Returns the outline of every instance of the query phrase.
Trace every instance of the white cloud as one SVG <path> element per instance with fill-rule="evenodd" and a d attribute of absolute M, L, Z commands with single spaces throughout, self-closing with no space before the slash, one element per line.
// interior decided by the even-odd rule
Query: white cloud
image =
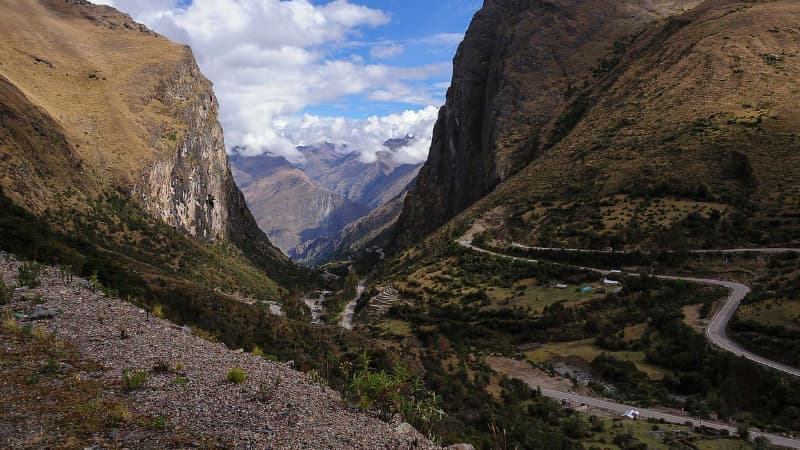
<path fill-rule="evenodd" d="M 350 96 L 358 96 L 375 101 L 413 104 L 422 107 L 439 103 L 442 94 L 427 81 L 447 77 L 451 69 L 450 62 L 414 67 L 399 67 L 383 64 L 367 64 L 359 54 L 333 57 L 333 50 L 347 48 L 352 41 L 361 37 L 361 30 L 387 24 L 390 17 L 382 11 L 353 3 L 349 0 L 336 0 L 323 4 L 306 0 L 194 0 L 189 4 L 176 0 L 103 0 L 98 2 L 112 5 L 174 40 L 191 45 L 203 72 L 214 84 L 220 103 L 220 119 L 224 127 L 227 147 L 246 146 L 249 154 L 272 152 L 296 161 L 301 158 L 295 148 L 300 144 L 314 144 L 313 137 L 345 142 L 358 149 L 369 159 L 386 139 L 405 136 L 407 129 L 423 138 L 414 141 L 429 141 L 434 121 L 425 112 L 434 108 L 362 121 L 344 120 L 339 126 L 336 118 L 318 118 L 319 125 L 311 127 L 301 113 L 306 107 L 334 103 Z M 372 46 L 370 56 L 374 59 L 386 59 L 404 52 L 403 44 L 389 41 Z M 405 150 L 402 157 L 414 162 L 425 158 L 427 151 Z M 378 123 L 369 137 L 361 138 L 366 123 Z M 433 43 L 448 43 L 448 37 L 427 38 Z"/>
<path fill-rule="evenodd" d="M 370 56 L 374 59 L 388 59 L 397 56 L 401 55 L 405 50 L 404 46 L 400 44 L 380 44 L 373 47 L 370 52 Z"/>
<path fill-rule="evenodd" d="M 340 146 L 347 145 L 347 152 L 359 152 L 361 160 L 365 162 L 375 161 L 377 151 L 387 150 L 383 145 L 386 140 L 394 138 L 402 138 L 410 135 L 414 137 L 409 146 L 399 149 L 392 158 L 400 164 L 416 164 L 426 160 L 431 142 L 431 132 L 438 115 L 438 109 L 432 106 L 415 111 L 411 110 L 381 117 L 375 116 L 362 120 L 356 120 L 340 118 L 328 118 L 309 115 L 304 115 L 302 119 L 281 124 L 274 124 L 280 139 L 300 145 L 312 145 L 328 142 Z M 293 162 L 302 162 L 302 157 L 295 153 Z"/>

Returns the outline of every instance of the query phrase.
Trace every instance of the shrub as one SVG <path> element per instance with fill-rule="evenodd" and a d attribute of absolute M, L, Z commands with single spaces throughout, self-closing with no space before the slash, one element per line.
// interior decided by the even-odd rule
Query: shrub
<path fill-rule="evenodd" d="M 33 328 L 32 333 L 33 337 L 37 340 L 45 340 L 47 337 L 47 328 L 42 325 L 37 325 L 37 326 Z"/>
<path fill-rule="evenodd" d="M 49 356 L 45 364 L 39 369 L 39 373 L 47 375 L 53 375 L 58 373 L 60 368 L 58 362 L 54 356 Z"/>
<path fill-rule="evenodd" d="M 18 284 L 21 286 L 27 287 L 32 289 L 38 287 L 40 284 L 39 276 L 42 269 L 41 265 L 35 262 L 25 262 L 18 267 Z"/>
<path fill-rule="evenodd" d="M 155 430 L 160 431 L 164 431 L 168 429 L 168 421 L 167 417 L 163 416 L 156 416 L 151 419 L 150 423 L 150 427 Z"/>
<path fill-rule="evenodd" d="M 9 288 L 1 278 L 0 281 L 0 305 L 6 305 L 12 300 L 13 296 L 13 292 L 10 287 Z"/>
<path fill-rule="evenodd" d="M 111 417 L 117 422 L 121 423 L 125 423 L 130 422 L 132 418 L 132 414 L 124 403 L 116 403 L 111 413 Z"/>
<path fill-rule="evenodd" d="M 180 376 L 176 376 L 175 380 L 172 383 L 178 386 L 183 387 L 187 386 L 189 381 L 187 377 Z"/>
<path fill-rule="evenodd" d="M 132 373 L 128 371 L 124 371 L 122 375 L 122 387 L 124 391 L 128 392 L 139 389 L 143 386 L 147 379 L 147 372 L 143 371 L 137 371 Z"/>
<path fill-rule="evenodd" d="M 240 384 L 245 381 L 245 375 L 244 371 L 240 368 L 232 368 L 227 371 L 226 380 L 231 383 Z"/>
<path fill-rule="evenodd" d="M 163 310 L 163 306 L 159 304 L 158 304 L 153 307 L 152 315 L 158 318 L 163 318 L 164 316 Z"/>
<path fill-rule="evenodd" d="M 254 345 L 251 352 L 254 356 L 262 357 L 262 359 L 265 355 L 264 351 L 263 350 L 260 346 L 256 345 Z"/>
<path fill-rule="evenodd" d="M 151 370 L 151 372 L 164 374 L 165 373 L 171 373 L 172 371 L 169 364 L 165 361 L 157 361 L 153 366 Z"/>
<path fill-rule="evenodd" d="M 4 329 L 7 331 L 14 333 L 18 332 L 20 328 L 18 323 L 13 317 L 9 317 L 9 318 L 4 319 L 2 323 Z"/>
<path fill-rule="evenodd" d="M 256 397 L 258 401 L 265 402 L 270 401 L 276 394 L 280 385 L 281 379 L 278 377 L 273 377 L 270 381 L 262 383 L 260 386 Z"/>

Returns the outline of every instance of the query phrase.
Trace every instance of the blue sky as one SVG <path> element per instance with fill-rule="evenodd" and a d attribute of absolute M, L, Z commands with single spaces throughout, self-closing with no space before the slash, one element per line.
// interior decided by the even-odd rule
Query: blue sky
<path fill-rule="evenodd" d="M 473 15 L 482 4 L 475 0 L 95 0 L 116 7 L 158 32 L 176 41 L 191 45 L 203 73 L 213 82 L 220 105 L 220 116 L 229 149 L 243 146 L 248 154 L 275 153 L 293 160 L 301 157 L 295 147 L 326 142 L 346 144 L 369 161 L 387 139 L 413 134 L 419 138 L 397 158 L 402 162 L 418 162 L 426 158 L 437 108 L 442 105 L 452 71 L 452 59 Z"/>
<path fill-rule="evenodd" d="M 481 7 L 481 2 L 474 0 L 442 0 L 436 1 L 414 0 L 370 0 L 357 3 L 386 12 L 391 20 L 388 24 L 360 30 L 361 36 L 356 36 L 350 44 L 363 44 L 363 46 L 347 45 L 334 51 L 332 57 L 345 57 L 350 54 L 357 54 L 369 62 L 381 62 L 403 67 L 415 67 L 429 64 L 448 63 L 453 59 L 459 40 L 456 36 L 463 36 L 473 15 Z M 422 105 L 400 101 L 396 102 L 377 101 L 358 96 L 349 96 L 335 102 L 311 106 L 307 109 L 308 113 L 326 116 L 343 116 L 351 118 L 365 118 L 372 115 L 385 115 Z M 421 89 L 429 89 L 437 93 L 436 99 L 443 104 L 446 87 L 450 83 L 450 73 L 422 80 L 414 84 Z M 383 43 L 383 48 L 403 48 L 400 54 L 377 59 L 370 54 L 378 43 Z"/>

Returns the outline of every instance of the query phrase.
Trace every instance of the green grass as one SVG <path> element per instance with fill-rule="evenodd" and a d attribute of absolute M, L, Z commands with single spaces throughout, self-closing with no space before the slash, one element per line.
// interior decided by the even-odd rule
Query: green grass
<path fill-rule="evenodd" d="M 541 364 L 546 363 L 556 357 L 565 357 L 572 356 L 580 358 L 589 363 L 590 363 L 601 354 L 605 353 L 624 361 L 629 361 L 633 363 L 642 371 L 646 373 L 651 380 L 662 380 L 665 374 L 665 370 L 646 362 L 644 352 L 622 351 L 608 351 L 596 346 L 593 338 L 576 341 L 543 344 L 539 349 L 526 352 L 526 357 L 533 362 Z"/>
<path fill-rule="evenodd" d="M 541 314 L 545 307 L 561 302 L 566 308 L 594 300 L 603 298 L 604 294 L 595 293 L 595 287 L 588 293 L 583 292 L 579 289 L 592 284 L 569 285 L 568 289 L 558 289 L 553 287 L 536 285 L 534 280 L 523 280 L 515 284 L 513 288 L 507 288 L 494 286 L 485 290 L 493 303 L 484 308 L 490 310 L 496 309 L 520 307 L 531 310 L 534 314 Z"/>
<path fill-rule="evenodd" d="M 736 315 L 743 320 L 751 320 L 766 325 L 783 326 L 789 328 L 800 329 L 800 300 L 772 299 L 755 304 L 742 305 Z"/>

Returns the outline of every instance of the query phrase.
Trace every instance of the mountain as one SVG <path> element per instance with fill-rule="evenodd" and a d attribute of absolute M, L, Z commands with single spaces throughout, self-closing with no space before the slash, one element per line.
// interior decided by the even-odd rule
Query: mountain
<path fill-rule="evenodd" d="M 266 155 L 247 157 L 240 154 L 231 158 L 236 178 L 258 223 L 276 245 L 293 258 L 306 263 L 323 261 L 334 254 L 350 252 L 356 243 L 363 243 L 378 234 L 395 221 L 399 212 L 398 198 L 403 197 L 419 171 L 420 164 L 400 164 L 394 160 L 394 152 L 412 142 L 413 136 L 386 140 L 383 148 L 375 153 L 374 161 L 365 161 L 361 154 L 346 146 L 339 146 L 329 143 L 297 148 L 305 160 L 294 164 L 279 156 Z M 337 250 L 337 246 L 346 242 L 346 249 Z"/>
<path fill-rule="evenodd" d="M 439 227 L 556 145 L 580 114 L 580 109 L 566 110 L 593 79 L 593 69 L 598 76 L 613 65 L 646 24 L 696 6 L 700 0 L 647 0 L 632 2 L 549 0 L 488 0 L 474 18 L 455 56 L 453 78 L 434 130 L 429 159 L 421 170 L 416 187 L 409 195 L 399 223 L 398 241 L 399 245 L 410 245 Z"/>
<path fill-rule="evenodd" d="M 262 155 L 254 157 L 233 156 L 232 161 L 235 176 L 241 189 L 245 192 L 248 204 L 256 214 L 256 220 L 274 243 L 291 256 L 295 256 L 295 248 L 302 243 L 319 237 L 335 234 L 346 225 L 368 213 L 368 208 L 353 202 L 343 195 L 329 190 L 281 156 Z"/>
<path fill-rule="evenodd" d="M 566 52 L 565 44 L 581 50 L 583 45 L 606 45 L 606 56 L 590 66 L 589 59 L 567 71 L 572 77 L 556 76 L 562 88 L 550 115 L 532 115 L 530 107 L 504 109 L 502 114 L 491 113 L 491 105 L 464 103 L 465 99 L 486 95 L 487 86 L 517 85 L 533 107 L 557 98 L 542 91 L 537 83 L 515 84 L 514 79 L 528 73 L 525 66 L 500 58 L 507 73 L 495 83 L 464 85 L 465 58 L 473 42 L 485 33 L 485 22 L 498 10 L 520 2 L 492 2 L 476 18 L 457 58 L 453 86 L 436 131 L 430 158 L 408 199 L 400 221 L 400 242 L 410 242 L 480 199 L 463 217 L 474 217 L 493 211 L 504 217 L 503 229 L 518 241 L 547 245 L 606 247 L 773 245 L 795 240 L 800 226 L 800 193 L 794 188 L 800 176 L 797 151 L 798 90 L 793 84 L 798 72 L 795 16 L 800 5 L 789 1 L 760 2 L 732 1 L 705 2 L 686 12 L 650 24 L 631 35 L 629 26 L 601 33 L 590 41 L 551 40 L 549 27 L 512 41 L 546 45 L 553 52 Z M 564 24 L 589 13 L 582 8 L 605 4 L 611 9 L 592 30 L 616 29 L 604 22 L 613 18 L 619 2 L 533 2 L 527 11 L 518 10 L 499 22 L 536 18 L 534 23 Z M 520 138 L 518 145 L 506 146 L 491 130 L 512 129 Z M 531 161 L 516 168 L 507 155 L 522 155 Z M 464 180 L 467 173 L 484 182 L 479 190 Z M 540 117 L 541 126 L 517 125 L 531 117 Z M 504 179 L 502 167 L 514 167 L 517 174 Z M 467 138 L 463 130 L 489 130 Z M 533 73 L 549 58 L 536 58 Z M 659 2 L 663 5 L 686 6 L 686 2 Z M 629 36 L 622 41 L 605 39 L 621 34 Z M 520 142 L 537 142 L 530 151 Z M 483 190 L 493 191 L 482 200 Z"/>
<path fill-rule="evenodd" d="M 402 211 L 407 194 L 413 183 L 407 189 L 397 196 L 359 219 L 348 224 L 337 233 L 302 243 L 294 250 L 296 259 L 307 262 L 314 263 L 325 262 L 337 258 L 349 258 L 357 255 L 366 250 L 380 248 L 381 252 L 391 244 L 392 231 Z"/>
<path fill-rule="evenodd" d="M 167 40 L 114 9 L 77 0 L 0 1 L 0 129 L 1 247 L 23 255 L 68 266 L 86 276 L 95 274 L 103 284 L 146 302 L 169 302 L 177 315 L 198 320 L 199 310 L 188 305 L 195 302 L 208 309 L 211 298 L 224 302 L 243 296 L 266 301 L 282 301 L 290 290 L 305 282 L 307 275 L 272 245 L 257 225 L 232 177 L 223 141 L 223 134 L 217 118 L 218 105 L 210 82 L 201 74 L 190 49 Z"/>

